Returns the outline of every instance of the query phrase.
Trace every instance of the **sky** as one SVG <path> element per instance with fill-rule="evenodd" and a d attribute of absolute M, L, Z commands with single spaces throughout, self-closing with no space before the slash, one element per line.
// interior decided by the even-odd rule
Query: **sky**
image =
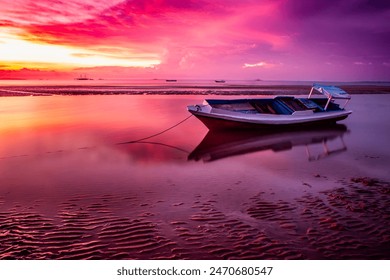
<path fill-rule="evenodd" d="M 390 1 L 386 0 L 240 0 L 67 0 L 0 0 L 0 79 L 72 79 L 82 74 L 95 79 L 135 78 L 192 79 L 240 79 L 330 81 L 390 81 Z"/>

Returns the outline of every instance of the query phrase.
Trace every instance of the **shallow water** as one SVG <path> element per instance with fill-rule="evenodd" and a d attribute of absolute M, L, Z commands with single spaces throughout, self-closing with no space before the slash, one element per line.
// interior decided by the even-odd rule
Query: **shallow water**
<path fill-rule="evenodd" d="M 191 117 L 179 125 L 155 137 L 144 139 L 174 126 L 189 116 L 184 106 L 201 102 L 204 97 L 195 95 L 95 96 L 80 96 L 2 97 L 0 108 L 0 240 L 0 258 L 35 259 L 130 259 L 224 259 L 228 258 L 239 259 L 340 259 L 389 258 L 390 245 L 389 196 L 390 128 L 388 107 L 390 95 L 355 95 L 348 106 L 355 112 L 335 129 L 259 134 L 217 133 L 209 132 L 196 118 Z"/>

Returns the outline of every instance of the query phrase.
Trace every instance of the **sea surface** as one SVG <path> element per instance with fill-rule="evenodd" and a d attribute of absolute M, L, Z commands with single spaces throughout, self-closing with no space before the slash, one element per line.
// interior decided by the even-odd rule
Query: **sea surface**
<path fill-rule="evenodd" d="M 186 111 L 186 105 L 203 102 L 204 95 L 58 95 L 46 96 L 0 97 L 0 259 L 390 259 L 390 148 L 389 95 L 354 95 L 348 106 L 354 111 L 350 117 L 333 128 L 272 132 L 211 132 Z"/>

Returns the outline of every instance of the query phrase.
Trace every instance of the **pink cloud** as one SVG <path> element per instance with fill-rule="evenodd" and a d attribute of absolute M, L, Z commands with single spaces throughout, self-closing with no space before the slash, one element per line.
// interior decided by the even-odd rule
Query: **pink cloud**
<path fill-rule="evenodd" d="M 1 16 L 1 20 L 8 20 L 13 22 L 16 24 L 47 24 L 64 23 L 81 22 L 87 19 L 92 18 L 112 6 L 122 2 L 122 0 L 111 0 L 109 1 L 101 0 L 39 0 L 35 1 L 27 0 L 15 0 L 11 1 L 5 1 L 2 3 Z"/>
<path fill-rule="evenodd" d="M 276 64 L 272 63 L 267 63 L 269 62 L 260 61 L 262 62 L 252 63 L 244 63 L 243 68 L 249 68 L 260 67 L 267 68 L 276 66 Z"/>
<path fill-rule="evenodd" d="M 232 41 L 246 43 L 248 39 L 253 40 L 252 44 L 259 41 L 271 44 L 280 45 L 284 37 L 247 27 L 247 20 L 258 16 L 263 7 L 259 5 L 254 7 L 243 4 L 237 9 L 227 8 L 220 3 L 204 2 L 178 1 L 125 1 L 103 10 L 98 14 L 91 12 L 88 5 L 75 5 L 75 1 L 71 1 L 70 8 L 61 12 L 57 9 L 49 16 L 50 9 L 44 9 L 40 12 L 33 13 L 34 9 L 40 9 L 41 5 L 28 5 L 25 9 L 34 14 L 40 14 L 55 20 L 42 20 L 40 16 L 34 16 L 29 23 L 24 25 L 23 29 L 25 37 L 31 40 L 44 41 L 55 44 L 63 44 L 89 46 L 108 44 L 119 46 L 127 46 L 131 48 L 160 50 L 170 46 L 183 45 L 184 48 L 201 46 L 222 47 L 226 45 L 232 46 Z M 84 19 L 72 16 L 77 9 L 79 14 L 87 14 Z M 65 2 L 59 1 L 62 6 Z M 269 10 L 268 5 L 265 10 Z"/>
<path fill-rule="evenodd" d="M 308 77 L 330 79 L 343 77 L 337 72 L 343 71 L 345 78 L 356 77 L 364 74 L 359 66 L 352 62 L 372 63 L 370 71 L 382 79 L 390 79 L 385 62 L 389 61 L 390 29 L 390 5 L 380 1 L 349 0 L 345 1 L 265 0 L 261 1 L 247 0 L 240 1 L 226 0 L 211 1 L 151 0 L 130 1 L 120 0 L 109 1 L 103 0 L 41 0 L 37 1 L 21 0 L 14 0 L 3 3 L 0 12 L 0 28 L 14 27 L 25 40 L 83 48 L 86 52 L 76 51 L 73 56 L 84 57 L 90 56 L 95 53 L 120 59 L 154 59 L 162 62 L 154 70 L 163 75 L 170 72 L 172 75 L 197 76 L 225 75 L 231 77 L 255 77 L 262 76 L 277 79 L 304 79 Z M 276 65 L 279 67 L 264 67 Z"/>

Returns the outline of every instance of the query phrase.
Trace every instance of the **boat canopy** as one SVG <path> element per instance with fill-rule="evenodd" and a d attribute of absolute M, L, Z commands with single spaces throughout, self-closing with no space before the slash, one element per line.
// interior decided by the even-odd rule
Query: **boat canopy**
<path fill-rule="evenodd" d="M 343 90 L 342 89 L 335 86 L 322 85 L 318 84 L 313 84 L 313 85 L 309 94 L 308 98 L 310 98 L 314 90 L 314 89 L 324 95 L 328 98 L 328 100 L 324 108 L 325 112 L 326 111 L 328 107 L 331 100 L 334 99 L 346 99 L 346 101 L 343 108 L 346 106 L 351 97 L 348 93 Z"/>
<path fill-rule="evenodd" d="M 318 84 L 313 84 L 313 87 L 311 87 L 329 98 L 342 99 L 351 99 L 350 95 L 342 89 L 335 86 L 322 85 Z"/>

